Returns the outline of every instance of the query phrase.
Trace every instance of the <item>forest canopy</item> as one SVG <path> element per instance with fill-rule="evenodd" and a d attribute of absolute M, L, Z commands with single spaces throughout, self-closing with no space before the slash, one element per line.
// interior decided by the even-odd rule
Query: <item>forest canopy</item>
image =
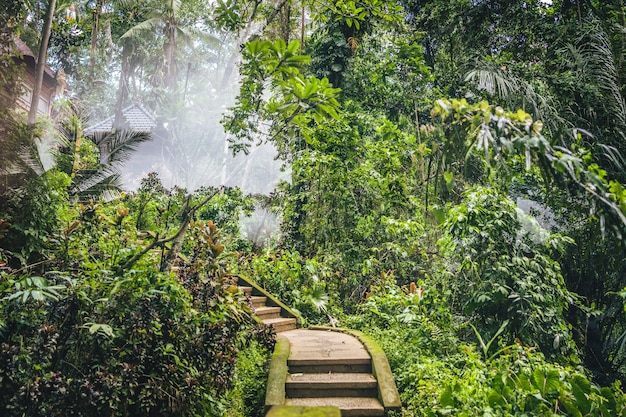
<path fill-rule="evenodd" d="M 207 0 L 36 0 L 0 3 L 0 408 L 5 415 L 101 415 L 262 415 L 263 381 L 275 334 L 257 322 L 233 277 L 248 276 L 300 313 L 305 323 L 353 327 L 374 336 L 388 355 L 403 402 L 402 415 L 625 415 L 626 399 L 619 385 L 626 381 L 626 7 L 623 1 L 569 0 L 398 0 L 315 1 Z M 130 131 L 124 111 L 133 105 L 144 110 L 156 127 L 149 132 Z M 112 129 L 97 135 L 90 128 L 107 119 Z M 48 108 L 42 112 L 41 99 L 50 92 Z"/>

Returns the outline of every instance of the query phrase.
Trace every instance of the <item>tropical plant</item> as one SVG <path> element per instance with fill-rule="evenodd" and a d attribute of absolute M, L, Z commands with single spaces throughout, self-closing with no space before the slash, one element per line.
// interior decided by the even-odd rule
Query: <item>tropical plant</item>
<path fill-rule="evenodd" d="M 239 351 L 254 339 L 270 350 L 274 339 L 270 331 L 253 320 L 245 298 L 227 273 L 216 228 L 211 222 L 192 220 L 193 214 L 215 195 L 211 193 L 193 199 L 182 192 L 165 192 L 155 180 L 143 190 L 150 193 L 133 202 L 134 196 L 108 203 L 102 202 L 69 207 L 66 198 L 56 212 L 60 227 L 53 246 L 47 248 L 47 262 L 19 269 L 3 266 L 0 272 L 0 360 L 2 364 L 0 404 L 5 415 L 48 415 L 54 410 L 77 414 L 137 415 L 223 415 L 226 393 L 230 389 Z M 178 275 L 158 270 L 182 247 Z M 180 235 L 183 241 L 178 247 L 175 241 Z M 149 223 L 144 217 L 154 213 Z M 43 273 L 33 274 L 34 267 Z"/>
<path fill-rule="evenodd" d="M 567 290 L 558 264 L 553 258 L 572 240 L 544 231 L 536 221 L 515 207 L 514 203 L 490 189 L 474 188 L 466 191 L 464 201 L 451 209 L 443 226 L 447 236 L 443 239 L 452 262 L 458 264 L 457 281 L 452 287 L 459 294 L 463 294 L 461 303 L 465 312 L 480 324 L 479 328 L 497 333 L 502 323 L 507 323 L 505 327 L 509 341 L 515 338 L 521 343 L 537 347 L 547 355 L 566 356 L 574 353 L 570 329 L 563 314 L 575 303 L 576 297 Z"/>

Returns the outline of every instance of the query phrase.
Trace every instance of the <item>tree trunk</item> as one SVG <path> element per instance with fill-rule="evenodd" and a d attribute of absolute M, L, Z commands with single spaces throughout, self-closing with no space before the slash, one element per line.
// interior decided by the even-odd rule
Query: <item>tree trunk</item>
<path fill-rule="evenodd" d="M 129 95 L 128 76 L 130 64 L 129 61 L 130 60 L 129 41 L 124 40 L 122 51 L 121 72 L 118 87 L 118 92 L 115 116 L 113 124 L 113 129 L 118 129 L 122 122 L 122 110 L 123 110 Z"/>
<path fill-rule="evenodd" d="M 167 40 L 164 46 L 164 53 L 166 61 L 166 88 L 172 93 L 176 92 L 177 88 L 177 71 L 176 64 L 177 42 L 177 29 L 175 25 L 168 25 L 166 28 L 166 32 Z"/>
<path fill-rule="evenodd" d="M 48 45 L 51 33 L 52 22 L 54 17 L 54 13 L 56 5 L 56 0 L 49 0 L 48 8 L 46 12 L 41 42 L 39 47 L 38 58 L 36 65 L 36 70 L 35 81 L 27 122 L 29 125 L 33 125 L 35 122 L 42 88 L 44 73 L 46 65 L 46 61 Z"/>
<path fill-rule="evenodd" d="M 99 30 L 100 22 L 100 18 L 102 10 L 102 6 L 103 0 L 97 0 L 95 8 L 93 10 L 93 20 L 91 37 L 90 60 L 90 74 L 92 78 L 94 75 L 95 61 L 95 57 L 97 46 L 97 38 Z"/>

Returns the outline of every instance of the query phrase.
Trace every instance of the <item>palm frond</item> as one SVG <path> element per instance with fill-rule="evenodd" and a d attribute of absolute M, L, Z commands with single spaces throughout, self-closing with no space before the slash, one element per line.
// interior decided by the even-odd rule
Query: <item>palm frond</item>
<path fill-rule="evenodd" d="M 180 9 L 181 4 L 181 0 L 169 0 L 170 2 L 170 4 L 168 8 L 173 14 L 177 15 Z"/>
<path fill-rule="evenodd" d="M 515 75 L 510 71 L 497 66 L 492 62 L 476 61 L 473 68 L 466 73 L 465 82 L 473 83 L 478 90 L 496 98 L 509 108 L 521 108 L 532 114 L 534 118 L 547 121 L 547 129 L 566 124 L 565 120 L 556 109 L 551 96 L 543 94 L 537 91 L 541 89 L 541 80 L 536 80 L 532 83 Z"/>
<path fill-rule="evenodd" d="M 29 146 L 25 146 L 20 149 L 18 156 L 21 163 L 20 164 L 26 171 L 30 170 L 39 177 L 45 173 L 45 169 L 40 156 L 39 151 L 36 147 Z"/>
<path fill-rule="evenodd" d="M 145 142 L 151 139 L 151 136 L 147 134 L 135 132 L 131 130 L 121 130 L 113 133 L 106 144 L 108 156 L 106 164 L 115 166 L 120 165 L 129 160 L 132 155 L 137 149 L 141 143 Z"/>
<path fill-rule="evenodd" d="M 605 157 L 611 162 L 618 172 L 619 172 L 626 177 L 626 160 L 619 150 L 613 146 L 603 144 L 599 144 L 599 146 L 602 150 Z M 622 140 L 625 140 L 624 134 L 622 133 Z"/>
<path fill-rule="evenodd" d="M 131 28 L 120 37 L 120 39 L 129 39 L 136 38 L 144 32 L 153 30 L 163 25 L 163 21 L 159 16 L 155 16 L 138 24 Z"/>
<path fill-rule="evenodd" d="M 123 184 L 120 173 L 111 167 L 103 167 L 102 169 L 94 170 L 85 170 L 79 171 L 74 179 L 74 182 L 69 194 L 77 197 L 81 201 L 94 200 L 99 198 L 110 199 L 117 197 L 122 189 Z"/>
<path fill-rule="evenodd" d="M 131 8 L 136 5 L 139 1 L 140 0 L 116 0 L 117 4 L 122 8 Z"/>
<path fill-rule="evenodd" d="M 611 47 L 610 39 L 600 22 L 594 20 L 587 23 L 575 41 L 565 46 L 561 51 L 569 60 L 569 65 L 578 74 L 581 83 L 595 89 L 600 102 L 596 105 L 585 108 L 586 116 L 592 118 L 597 117 L 599 111 L 608 115 L 618 126 L 626 126 L 626 103 L 620 90 L 618 72 Z"/>
<path fill-rule="evenodd" d="M 488 94 L 498 96 L 502 98 L 507 98 L 519 92 L 522 87 L 519 79 L 503 72 L 499 69 L 489 68 L 470 70 L 466 75 L 465 82 L 475 82 L 478 89 L 486 91 Z"/>

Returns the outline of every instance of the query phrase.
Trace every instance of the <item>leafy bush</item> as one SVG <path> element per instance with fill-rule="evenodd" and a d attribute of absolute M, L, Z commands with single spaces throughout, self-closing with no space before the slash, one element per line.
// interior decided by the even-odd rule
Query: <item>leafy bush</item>
<path fill-rule="evenodd" d="M 303 318 L 308 322 L 319 324 L 332 322 L 341 309 L 343 303 L 338 294 L 337 286 L 340 285 L 339 276 L 318 258 L 305 259 L 296 251 L 285 250 L 274 253 L 256 256 L 252 255 L 240 260 L 237 271 L 254 278 L 257 283 L 276 296 L 287 305 L 301 313 Z"/>
<path fill-rule="evenodd" d="M 452 315 L 448 305 L 448 295 L 441 295 L 429 281 L 405 289 L 388 282 L 373 289 L 366 303 L 360 306 L 358 314 L 344 318 L 346 324 L 371 334 L 387 354 L 403 404 L 402 416 L 439 416 L 443 415 L 466 416 L 526 416 L 530 415 L 553 416 L 626 416 L 626 397 L 617 383 L 610 387 L 600 387 L 594 384 L 581 368 L 561 365 L 549 361 L 534 348 L 513 343 L 508 345 L 495 337 L 485 344 L 481 339 L 478 344 L 468 340 L 468 323 Z"/>
<path fill-rule="evenodd" d="M 574 351 L 570 327 L 564 319 L 564 313 L 576 300 L 576 296 L 567 290 L 558 264 L 553 257 L 570 240 L 561 236 L 551 234 L 539 226 L 537 222 L 516 208 L 515 204 L 492 189 L 476 187 L 466 192 L 464 201 L 451 209 L 443 226 L 447 234 L 442 241 L 453 262 L 458 262 L 457 278 L 452 286 L 463 299 L 464 311 L 472 316 L 479 329 L 493 334 L 504 322 L 509 339 L 517 338 L 521 343 L 538 347 L 547 355 L 571 355 Z"/>
<path fill-rule="evenodd" d="M 222 256 L 224 248 L 213 222 L 189 220 L 190 215 L 207 197 L 185 196 L 183 190 L 165 191 L 154 182 L 144 196 L 127 195 L 124 199 L 109 203 L 85 204 L 75 208 L 62 200 L 56 214 L 59 227 L 48 232 L 55 240 L 47 249 L 47 263 L 18 270 L 5 267 L 0 272 L 0 414 L 9 416 L 86 415 L 131 416 L 223 416 L 225 396 L 232 386 L 232 378 L 240 351 L 253 341 L 271 350 L 274 335 L 253 320 L 245 298 L 227 273 Z M 162 271 L 178 246 L 182 251 L 177 274 Z"/>
<path fill-rule="evenodd" d="M 60 219 L 60 212 L 64 209 L 67 196 L 67 188 L 71 182 L 68 175 L 55 171 L 50 171 L 39 177 L 34 175 L 26 181 L 19 187 L 0 199 L 0 219 L 10 223 L 10 231 L 0 242 L 0 248 L 11 253 L 10 262 L 13 266 L 22 266 L 40 261 L 45 258 L 53 238 L 50 233 L 59 227 Z"/>
<path fill-rule="evenodd" d="M 193 310 L 191 297 L 176 279 L 159 273 L 133 271 L 120 277 L 99 277 L 93 280 L 69 280 L 60 298 L 43 285 L 41 297 L 32 289 L 24 291 L 25 286 L 5 277 L 4 293 L 17 294 L 13 288 L 23 290 L 20 297 L 5 296 L 2 303 L 3 326 L 0 340 L 2 369 L 0 403 L 5 404 L 3 415 L 53 415 L 56 409 L 70 415 L 205 415 L 211 411 L 211 402 L 228 387 L 238 350 L 244 343 L 245 337 L 240 332 L 251 329 L 233 311 L 244 314 L 243 299 L 230 298 L 221 303 L 224 307 L 205 312 Z"/>
<path fill-rule="evenodd" d="M 272 350 L 256 342 L 252 342 L 239 356 L 233 375 L 233 388 L 223 402 L 228 403 L 228 407 L 224 410 L 223 415 L 229 417 L 263 417 L 265 414 L 265 400 L 266 386 L 269 373 L 269 366 Z"/>

